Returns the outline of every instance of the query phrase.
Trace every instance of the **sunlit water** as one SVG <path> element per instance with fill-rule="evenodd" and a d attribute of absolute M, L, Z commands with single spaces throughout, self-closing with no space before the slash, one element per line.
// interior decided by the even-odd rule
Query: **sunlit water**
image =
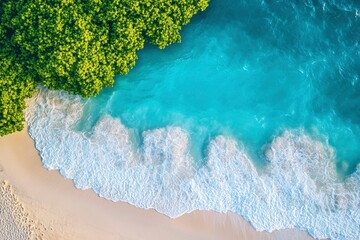
<path fill-rule="evenodd" d="M 92 188 L 103 197 L 116 201 L 122 200 L 144 208 L 153 208 L 172 217 L 197 209 L 206 209 L 224 212 L 229 210 L 241 214 L 259 230 L 270 230 L 292 227 L 303 229 L 317 237 L 331 237 L 337 239 L 353 239 L 360 235 L 360 171 L 357 166 L 360 161 L 360 28 L 359 3 L 328 1 L 261 1 L 213 0 L 206 12 L 196 16 L 182 32 L 182 43 L 160 50 L 150 45 L 140 52 L 136 67 L 126 76 L 116 76 L 116 86 L 105 90 L 97 97 L 86 100 L 65 94 L 43 91 L 30 102 L 27 114 L 31 134 L 47 168 L 60 170 L 63 175 L 73 179 L 78 188 Z"/>

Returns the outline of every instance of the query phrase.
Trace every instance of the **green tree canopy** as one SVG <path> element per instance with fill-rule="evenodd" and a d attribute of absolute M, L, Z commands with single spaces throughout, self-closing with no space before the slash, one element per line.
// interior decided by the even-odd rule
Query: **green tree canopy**
<path fill-rule="evenodd" d="M 181 27 L 189 22 L 191 17 L 208 6 L 208 0 L 39 0 L 0 0 L 0 136 L 22 129 L 24 120 L 23 111 L 25 107 L 25 99 L 31 96 L 36 90 L 36 85 L 40 84 L 50 89 L 63 90 L 86 97 L 97 95 L 102 88 L 114 85 L 114 74 L 126 74 L 134 65 L 137 58 L 137 51 L 143 48 L 145 41 L 156 45 L 161 48 L 181 40 L 180 33 Z"/>

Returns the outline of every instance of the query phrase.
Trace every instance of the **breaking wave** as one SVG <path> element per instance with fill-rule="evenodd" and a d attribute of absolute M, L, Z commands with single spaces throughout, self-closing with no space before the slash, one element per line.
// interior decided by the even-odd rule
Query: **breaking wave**
<path fill-rule="evenodd" d="M 332 146 L 312 138 L 300 129 L 290 129 L 275 137 L 264 148 L 264 155 L 268 163 L 263 169 L 256 169 L 245 148 L 235 140 L 223 135 L 217 136 L 210 141 L 206 149 L 206 164 L 199 169 L 194 167 L 194 161 L 189 151 L 189 135 L 184 129 L 172 126 L 142 132 L 141 144 L 137 143 L 133 130 L 125 127 L 120 121 L 109 116 L 105 116 L 98 121 L 89 135 L 73 128 L 82 115 L 84 100 L 78 97 L 55 91 L 41 90 L 36 96 L 29 100 L 26 115 L 30 134 L 34 139 L 45 168 L 59 170 L 62 175 L 74 181 L 76 187 L 82 189 L 92 189 L 102 197 L 114 201 L 124 201 L 142 208 L 152 208 L 171 217 L 176 217 L 194 210 L 213 210 L 219 212 L 232 211 L 244 217 L 258 230 L 271 231 L 286 228 L 296 228 L 304 230 L 316 238 L 355 239 L 360 235 L 360 167 L 345 180 L 340 180 L 337 175 L 334 160 L 335 156 Z"/>

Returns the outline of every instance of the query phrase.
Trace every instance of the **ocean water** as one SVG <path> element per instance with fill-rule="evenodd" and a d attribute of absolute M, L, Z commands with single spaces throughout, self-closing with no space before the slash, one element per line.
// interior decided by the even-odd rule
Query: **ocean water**
<path fill-rule="evenodd" d="M 220 212 L 233 211 L 243 216 L 258 230 L 272 230 L 293 227 L 305 230 L 317 238 L 356 239 L 360 234 L 360 33 L 360 1 L 266 1 L 212 0 L 208 9 L 196 16 L 182 31 L 182 42 L 161 50 L 149 45 L 140 51 L 137 64 L 127 76 L 117 76 L 115 87 L 104 90 L 97 98 L 84 99 L 64 93 L 41 89 L 39 94 L 28 102 L 26 117 L 45 167 L 59 170 L 65 177 L 73 179 L 76 186 L 82 189 L 91 188 L 101 196 L 114 201 L 125 201 L 143 208 L 152 208 L 173 218 L 196 209 L 216 210 Z"/>

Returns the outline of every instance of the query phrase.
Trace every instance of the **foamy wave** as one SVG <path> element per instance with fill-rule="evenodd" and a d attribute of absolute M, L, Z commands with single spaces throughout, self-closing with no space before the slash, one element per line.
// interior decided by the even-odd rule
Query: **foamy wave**
<path fill-rule="evenodd" d="M 30 135 L 34 138 L 43 160 L 44 166 L 50 169 L 57 169 L 66 177 L 74 180 L 75 186 L 82 189 L 91 188 L 102 197 L 115 201 L 125 201 L 142 208 L 152 208 L 171 217 L 175 217 L 197 209 L 222 212 L 233 211 L 245 217 L 256 229 L 269 231 L 294 227 L 305 230 L 317 238 L 356 239 L 360 234 L 360 168 L 344 182 L 338 180 L 333 160 L 334 155 L 332 147 L 310 138 L 300 130 L 287 131 L 275 138 L 266 148 L 265 154 L 270 163 L 260 172 L 255 168 L 245 151 L 235 140 L 222 136 L 215 137 L 207 146 L 207 164 L 198 170 L 194 169 L 194 162 L 189 152 L 189 137 L 185 130 L 177 127 L 170 127 L 142 132 L 143 141 L 139 148 L 134 142 L 131 129 L 126 128 L 120 121 L 107 116 L 103 117 L 94 128 L 92 134 L 88 136 L 72 129 L 81 116 L 83 99 L 65 93 L 42 90 L 37 96 L 29 101 L 26 116 L 30 129 Z"/>

